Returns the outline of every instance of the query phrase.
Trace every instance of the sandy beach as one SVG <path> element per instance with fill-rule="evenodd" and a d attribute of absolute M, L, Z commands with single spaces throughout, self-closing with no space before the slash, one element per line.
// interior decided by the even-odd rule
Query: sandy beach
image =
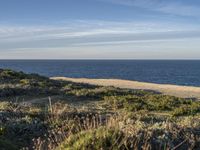
<path fill-rule="evenodd" d="M 200 99 L 200 87 L 184 86 L 173 85 L 165 84 L 159 84 L 140 82 L 127 80 L 115 79 L 96 79 L 80 78 L 76 78 L 58 77 L 53 77 L 50 79 L 58 80 L 62 80 L 75 82 L 80 83 L 85 83 L 95 85 L 108 86 L 112 86 L 121 88 L 134 89 L 151 90 L 159 92 L 163 94 L 169 95 L 186 98 L 195 98 Z"/>

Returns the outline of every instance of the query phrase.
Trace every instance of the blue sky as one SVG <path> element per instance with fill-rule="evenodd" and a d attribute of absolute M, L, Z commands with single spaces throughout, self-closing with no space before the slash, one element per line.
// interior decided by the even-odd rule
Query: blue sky
<path fill-rule="evenodd" d="M 0 59 L 200 59 L 200 0 L 0 0 Z"/>

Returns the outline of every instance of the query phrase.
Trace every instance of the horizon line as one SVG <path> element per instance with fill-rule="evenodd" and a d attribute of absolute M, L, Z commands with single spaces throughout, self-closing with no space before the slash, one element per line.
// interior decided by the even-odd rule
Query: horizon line
<path fill-rule="evenodd" d="M 138 58 L 139 59 L 133 58 L 105 58 L 107 59 L 101 58 L 96 59 L 88 58 L 82 58 L 80 59 L 80 58 L 64 59 L 44 59 L 46 58 L 42 59 L 21 59 L 15 58 L 17 59 L 0 59 L 0 61 L 10 61 L 15 60 L 13 61 L 18 60 L 27 61 L 32 60 L 32 61 L 36 60 L 34 61 L 41 60 L 45 60 L 43 61 L 47 60 L 46 61 L 50 60 L 51 62 L 51 60 L 54 61 L 59 60 L 57 61 L 62 60 L 60 61 L 64 60 L 196 60 L 200 61 L 200 58 L 195 59 L 187 58 L 174 58 L 164 59 L 160 58 L 162 59 L 154 58 L 150 59 Z"/>

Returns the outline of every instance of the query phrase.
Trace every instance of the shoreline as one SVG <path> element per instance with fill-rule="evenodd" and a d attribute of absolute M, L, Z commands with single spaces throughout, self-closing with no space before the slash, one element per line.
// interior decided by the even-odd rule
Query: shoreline
<path fill-rule="evenodd" d="M 135 81 L 118 79 L 97 79 L 81 78 L 77 78 L 59 77 L 52 77 L 49 79 L 57 80 L 61 80 L 74 82 L 79 83 L 83 83 L 95 85 L 104 86 L 112 86 L 120 88 L 131 89 L 149 90 L 158 92 L 163 94 L 168 95 L 184 98 L 191 98 L 200 99 L 200 87 L 188 86 L 184 86 L 167 84 L 163 84 L 151 83 Z"/>

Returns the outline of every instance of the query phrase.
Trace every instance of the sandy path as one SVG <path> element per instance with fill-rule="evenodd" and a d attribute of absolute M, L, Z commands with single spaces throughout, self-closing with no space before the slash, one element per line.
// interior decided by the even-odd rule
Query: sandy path
<path fill-rule="evenodd" d="M 63 80 L 75 82 L 80 83 L 85 83 L 95 85 L 108 86 L 112 86 L 121 88 L 136 89 L 151 90 L 163 93 L 163 94 L 181 97 L 186 98 L 196 98 L 200 99 L 200 87 L 185 86 L 181 86 L 164 84 L 158 84 L 141 82 L 125 80 L 115 79 L 94 79 L 80 78 L 76 78 L 58 77 L 54 77 L 50 79 L 61 80 Z"/>
<path fill-rule="evenodd" d="M 57 95 L 59 96 L 52 96 L 38 98 L 34 98 L 26 101 L 20 102 L 20 104 L 30 105 L 36 103 L 40 103 L 40 104 L 44 103 L 48 103 L 49 101 L 49 97 L 50 97 L 53 102 L 53 100 L 57 100 L 62 96 Z"/>

